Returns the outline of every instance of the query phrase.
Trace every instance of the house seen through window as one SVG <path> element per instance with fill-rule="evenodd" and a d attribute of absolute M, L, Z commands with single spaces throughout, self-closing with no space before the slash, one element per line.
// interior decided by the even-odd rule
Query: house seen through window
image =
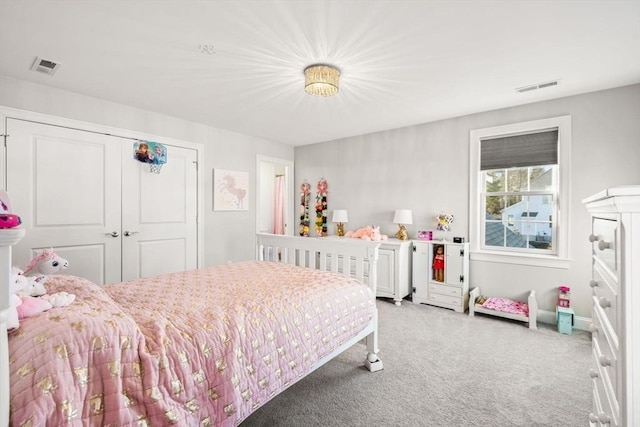
<path fill-rule="evenodd" d="M 552 212 L 556 192 L 553 184 L 556 166 L 551 164 L 543 166 L 505 169 L 484 171 L 483 176 L 485 184 L 483 195 L 485 216 L 484 229 L 484 243 L 487 247 L 510 248 L 518 248 L 553 252 L 554 248 Z"/>

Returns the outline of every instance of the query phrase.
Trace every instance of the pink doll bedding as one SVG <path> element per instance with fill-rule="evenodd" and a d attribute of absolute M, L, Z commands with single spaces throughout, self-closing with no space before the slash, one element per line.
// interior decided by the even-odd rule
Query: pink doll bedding
<path fill-rule="evenodd" d="M 519 301 L 515 301 L 507 298 L 499 298 L 489 297 L 482 303 L 482 307 L 493 310 L 528 317 L 529 313 L 529 308 L 527 304 Z"/>
<path fill-rule="evenodd" d="M 55 309 L 25 320 L 19 329 L 9 335 L 11 386 L 11 425 L 171 425 L 235 426 L 267 401 L 309 372 L 317 361 L 366 327 L 375 313 L 375 299 L 367 286 L 339 275 L 285 264 L 249 261 L 99 287 L 83 279 L 71 276 L 51 276 L 47 282 L 48 292 L 65 291 L 76 294 L 76 301 L 67 307 Z"/>

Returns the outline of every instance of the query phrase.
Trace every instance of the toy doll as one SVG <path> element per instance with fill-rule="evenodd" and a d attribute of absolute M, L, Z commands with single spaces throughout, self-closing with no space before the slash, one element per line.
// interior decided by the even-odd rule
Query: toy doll
<path fill-rule="evenodd" d="M 437 245 L 435 251 L 433 259 L 433 280 L 440 282 L 444 282 L 444 245 Z"/>

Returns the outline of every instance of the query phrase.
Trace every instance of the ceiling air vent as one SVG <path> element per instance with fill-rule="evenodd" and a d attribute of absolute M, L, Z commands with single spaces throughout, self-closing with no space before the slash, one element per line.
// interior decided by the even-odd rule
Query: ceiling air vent
<path fill-rule="evenodd" d="M 521 93 L 527 92 L 535 90 L 540 89 L 556 86 L 560 83 L 560 80 L 555 80 L 542 83 L 527 86 L 518 88 L 516 88 L 516 92 Z"/>
<path fill-rule="evenodd" d="M 42 58 L 36 57 L 32 66 L 31 65 L 31 70 L 41 72 L 45 74 L 52 75 L 57 71 L 61 64 Z"/>

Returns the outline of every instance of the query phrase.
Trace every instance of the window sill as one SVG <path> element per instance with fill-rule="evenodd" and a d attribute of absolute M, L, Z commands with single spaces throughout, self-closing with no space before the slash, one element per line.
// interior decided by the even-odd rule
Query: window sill
<path fill-rule="evenodd" d="M 554 256 L 528 255 L 514 254 L 508 254 L 495 252 L 481 251 L 472 251 L 470 254 L 470 260 L 475 261 L 491 262 L 511 264 L 516 264 L 529 266 L 553 268 L 565 269 L 569 269 L 571 259 L 565 258 L 561 258 Z"/>

